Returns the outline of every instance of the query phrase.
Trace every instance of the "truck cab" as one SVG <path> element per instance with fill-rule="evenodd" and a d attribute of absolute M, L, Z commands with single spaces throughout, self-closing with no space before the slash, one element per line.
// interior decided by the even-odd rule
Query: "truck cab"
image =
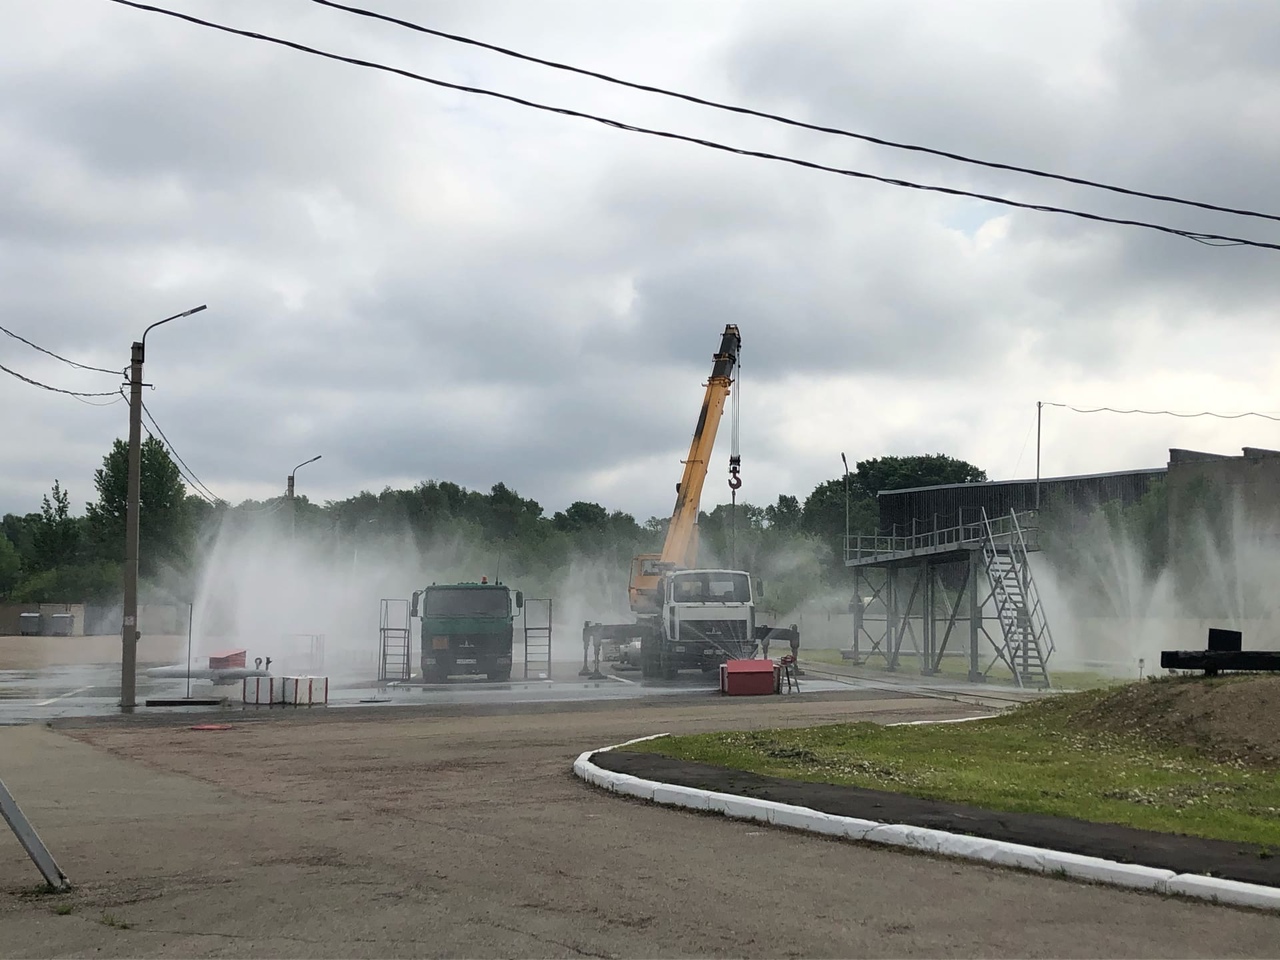
<path fill-rule="evenodd" d="M 642 649 L 642 662 L 646 675 L 659 674 L 670 679 L 681 669 L 715 670 L 725 660 L 749 658 L 756 652 L 755 589 L 751 576 L 747 572 L 719 569 L 695 569 L 670 572 L 663 577 L 660 589 L 662 603 L 660 643 L 646 657 Z"/>
<path fill-rule="evenodd" d="M 421 617 L 421 665 L 423 682 L 444 683 L 456 676 L 483 675 L 490 681 L 509 681 L 512 669 L 513 625 L 516 611 L 524 605 L 521 591 L 512 592 L 505 584 L 483 580 L 477 583 L 434 584 L 412 594 L 411 616 Z"/>

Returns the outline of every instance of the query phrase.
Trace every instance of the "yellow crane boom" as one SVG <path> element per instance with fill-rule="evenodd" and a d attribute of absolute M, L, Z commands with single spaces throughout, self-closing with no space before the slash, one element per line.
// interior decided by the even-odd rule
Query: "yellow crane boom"
<path fill-rule="evenodd" d="M 696 566 L 698 549 L 697 522 L 701 496 L 725 403 L 729 395 L 741 344 L 738 326 L 726 325 L 719 350 L 714 357 L 711 375 L 707 382 L 702 407 L 693 436 L 682 478 L 677 487 L 677 497 L 661 554 L 644 554 L 633 558 L 630 592 L 631 609 L 638 614 L 651 614 L 661 610 L 661 601 L 657 594 L 660 576 L 665 570 Z"/>

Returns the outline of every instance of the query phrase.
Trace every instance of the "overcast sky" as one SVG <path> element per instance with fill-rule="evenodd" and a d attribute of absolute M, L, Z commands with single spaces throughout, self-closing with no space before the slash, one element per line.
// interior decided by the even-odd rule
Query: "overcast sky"
<path fill-rule="evenodd" d="M 79 362 L 119 369 L 148 323 L 203 302 L 209 311 L 162 327 L 148 337 L 146 405 L 182 457 L 215 494 L 233 501 L 278 495 L 293 464 L 323 454 L 298 474 L 298 490 L 319 501 L 437 478 L 484 490 L 501 480 L 553 511 L 582 498 L 645 516 L 668 514 L 723 324 L 741 325 L 743 499 L 762 504 L 840 475 L 840 458 L 943 452 L 975 462 L 996 479 L 1034 475 L 1036 400 L 1090 407 L 1280 412 L 1272 391 L 1280 375 L 1280 251 L 1205 246 L 1180 238 L 895 188 L 619 131 L 325 60 L 97 0 L 0 0 L 0 325 Z M 1280 3 L 1251 3 L 711 2 L 647 0 L 367 0 L 374 9 L 553 59 L 867 134 L 1231 206 L 1280 213 Z M 785 127 L 605 85 L 296 0 L 158 0 L 159 5 L 357 57 L 637 123 L 878 174 L 1278 242 L 1280 224 L 1122 198 Z M 0 513 L 33 511 L 56 477 L 82 505 L 110 441 L 127 433 L 127 405 L 93 406 L 0 376 Z M 1244 445 L 1280 447 L 1278 422 L 1079 414 L 1045 408 L 1044 476 L 1162 466 L 1172 445 L 1236 453 Z M 0 335 L 0 365 L 67 390 L 113 391 L 120 379 L 68 367 Z M 709 474 L 704 506 L 727 500 L 728 417 Z"/>

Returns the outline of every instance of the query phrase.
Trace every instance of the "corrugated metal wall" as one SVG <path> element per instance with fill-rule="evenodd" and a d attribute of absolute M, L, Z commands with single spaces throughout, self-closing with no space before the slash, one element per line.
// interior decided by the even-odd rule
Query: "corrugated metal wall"
<path fill-rule="evenodd" d="M 935 529 L 944 529 L 978 521 L 984 508 L 989 517 L 1007 515 L 1010 510 L 1034 510 L 1036 501 L 1036 482 L 1032 480 L 960 484 L 882 492 L 878 497 L 880 534 L 888 536 L 912 534 Z M 1045 478 L 1040 481 L 1040 500 L 1042 508 L 1058 502 L 1086 508 L 1097 504 L 1117 500 L 1126 505 L 1141 499 L 1153 481 L 1164 477 L 1166 471 L 1160 468 L 1132 472 L 1061 478 Z"/>

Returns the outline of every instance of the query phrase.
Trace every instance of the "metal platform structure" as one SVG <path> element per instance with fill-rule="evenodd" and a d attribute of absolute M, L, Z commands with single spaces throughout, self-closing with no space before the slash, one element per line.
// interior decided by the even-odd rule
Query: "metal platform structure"
<path fill-rule="evenodd" d="M 547 598 L 536 599 L 525 598 L 523 610 L 524 663 L 524 679 L 529 679 L 531 667 L 536 670 L 541 669 L 546 677 L 551 677 L 551 641 L 552 635 L 553 601 Z"/>
<path fill-rule="evenodd" d="M 380 617 L 379 636 L 380 644 L 378 681 L 406 681 L 412 678 L 411 602 L 406 599 L 381 599 L 380 604 Z"/>
<path fill-rule="evenodd" d="M 944 657 L 966 657 L 969 681 L 983 682 L 998 663 L 1006 667 L 1019 687 L 1050 688 L 1048 662 L 1055 646 L 1027 555 L 1039 549 L 1037 515 L 1033 510 L 991 518 L 980 508 L 965 522 L 943 528 L 925 529 L 907 536 L 847 536 L 844 561 L 855 573 L 853 643 L 846 656 L 859 662 L 879 655 L 891 671 L 901 668 L 904 643 L 908 642 L 924 676 L 940 673 Z M 967 625 L 967 650 L 947 652 L 959 624 Z M 982 666 L 984 638 L 992 659 Z M 986 628 L 989 622 L 1000 626 L 998 639 Z"/>

